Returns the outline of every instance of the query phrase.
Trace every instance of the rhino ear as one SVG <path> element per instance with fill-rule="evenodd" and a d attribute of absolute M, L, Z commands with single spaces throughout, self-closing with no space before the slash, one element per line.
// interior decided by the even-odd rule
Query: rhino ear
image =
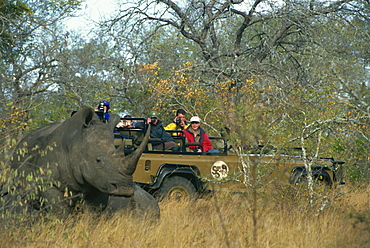
<path fill-rule="evenodd" d="M 86 111 L 86 115 L 83 116 L 85 117 L 84 120 L 85 120 L 84 123 L 87 127 L 88 126 L 92 120 L 93 118 L 93 116 L 95 113 L 91 107 L 90 110 L 91 111 Z"/>
<path fill-rule="evenodd" d="M 120 120 L 120 116 L 116 114 L 111 114 L 109 120 L 108 124 L 109 124 L 112 130 L 113 130 Z"/>
<path fill-rule="evenodd" d="M 74 114 L 71 118 L 80 119 L 81 122 L 83 122 L 84 126 L 88 126 L 92 120 L 94 116 L 95 113 L 93 109 L 89 107 L 85 106 L 83 108 Z"/>

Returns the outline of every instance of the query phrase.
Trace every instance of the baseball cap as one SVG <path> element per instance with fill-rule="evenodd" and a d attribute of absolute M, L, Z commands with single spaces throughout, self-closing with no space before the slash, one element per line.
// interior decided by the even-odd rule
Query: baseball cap
<path fill-rule="evenodd" d="M 198 116 L 194 116 L 193 117 L 192 116 L 190 120 L 191 124 L 192 122 L 196 122 L 200 123 L 200 118 Z"/>

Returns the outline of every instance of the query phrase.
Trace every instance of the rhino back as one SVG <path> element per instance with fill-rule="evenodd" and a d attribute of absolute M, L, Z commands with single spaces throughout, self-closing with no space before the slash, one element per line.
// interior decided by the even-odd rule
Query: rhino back
<path fill-rule="evenodd" d="M 63 124 L 65 120 L 61 120 L 48 125 L 47 125 L 32 132 L 27 135 L 19 142 L 17 146 L 11 163 L 11 168 L 23 171 L 28 171 L 37 169 L 37 161 L 40 157 L 44 157 L 42 151 L 46 151 L 47 147 L 52 147 L 54 142 L 51 138 L 51 134 L 56 130 Z"/>

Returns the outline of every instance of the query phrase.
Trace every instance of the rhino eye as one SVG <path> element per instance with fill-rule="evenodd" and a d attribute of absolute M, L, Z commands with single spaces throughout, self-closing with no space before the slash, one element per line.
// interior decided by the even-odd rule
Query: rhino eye
<path fill-rule="evenodd" d="M 102 161 L 99 157 L 98 159 L 97 157 L 96 162 L 100 163 Z"/>

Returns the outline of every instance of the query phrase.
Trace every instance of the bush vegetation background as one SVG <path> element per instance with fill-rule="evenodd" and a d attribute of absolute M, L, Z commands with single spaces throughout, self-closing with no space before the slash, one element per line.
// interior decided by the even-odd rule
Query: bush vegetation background
<path fill-rule="evenodd" d="M 85 105 L 95 107 L 102 98 L 111 102 L 111 111 L 121 114 L 128 113 L 134 116 L 149 117 L 154 110 L 165 124 L 172 121 L 175 111 L 180 108 L 186 109 L 189 117 L 196 115 L 200 117 L 207 132 L 212 135 L 227 134 L 229 140 L 246 148 L 261 144 L 268 144 L 280 148 L 305 147 L 308 155 L 318 154 L 346 161 L 348 179 L 355 181 L 369 181 L 369 53 L 369 5 L 367 1 L 354 0 L 308 3 L 304 1 L 292 2 L 288 0 L 277 3 L 269 2 L 268 8 L 260 0 L 251 5 L 242 1 L 207 2 L 202 0 L 197 5 L 190 2 L 179 5 L 165 1 L 136 1 L 135 6 L 121 0 L 115 13 L 98 23 L 92 23 L 89 34 L 67 29 L 63 22 L 83 6 L 83 1 L 58 0 L 39 3 L 31 0 L 18 1 L 4 1 L 0 7 L 0 17 L 4 28 L 0 34 L 0 50 L 2 58 L 0 69 L 1 88 L 0 95 L 1 166 L 5 166 L 16 144 L 27 132 L 57 120 L 69 117 L 71 112 Z"/>
<path fill-rule="evenodd" d="M 185 109 L 189 116 L 197 115 L 202 119 L 202 125 L 210 135 L 223 135 L 236 147 L 246 152 L 261 144 L 274 146 L 274 152 L 290 152 L 293 147 L 301 148 L 300 156 L 318 157 L 323 156 L 345 161 L 347 187 L 342 193 L 335 191 L 315 192 L 318 206 L 306 203 L 307 192 L 294 192 L 291 188 L 268 191 L 254 190 L 258 197 L 238 197 L 226 194 L 213 199 L 197 201 L 194 205 L 161 203 L 162 217 L 158 223 L 149 225 L 118 215 L 108 218 L 90 213 L 80 214 L 64 219 L 45 216 L 23 222 L 18 219 L 3 225 L 2 246 L 21 244 L 28 246 L 82 246 L 91 247 L 104 244 L 139 246 L 199 245 L 212 247 L 216 242 L 220 247 L 244 246 L 345 247 L 361 247 L 368 242 L 369 214 L 368 182 L 370 181 L 369 80 L 370 9 L 368 1 L 358 0 L 332 1 L 256 1 L 249 3 L 242 1 L 185 1 L 181 3 L 163 0 L 155 1 L 120 1 L 115 13 L 98 23 L 92 24 L 89 34 L 67 30 L 63 20 L 72 16 L 83 6 L 81 0 L 11 1 L 0 2 L 0 20 L 2 27 L 0 34 L 0 150 L 1 184 L 9 180 L 9 162 L 15 146 L 23 136 L 34 129 L 70 116 L 71 111 L 86 105 L 93 107 L 102 99 L 112 102 L 111 112 L 148 118 L 154 110 L 165 123 L 171 122 L 177 108 Z M 316 213 L 330 197 L 330 207 Z"/>

